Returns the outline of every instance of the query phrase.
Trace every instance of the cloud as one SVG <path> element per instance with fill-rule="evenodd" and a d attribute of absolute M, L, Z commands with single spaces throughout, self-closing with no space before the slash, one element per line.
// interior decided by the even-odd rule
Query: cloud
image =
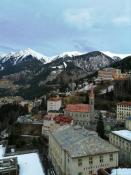
<path fill-rule="evenodd" d="M 90 27 L 93 25 L 93 18 L 91 13 L 91 9 L 85 8 L 82 8 L 78 9 L 70 9 L 66 10 L 64 14 L 65 22 L 72 26 L 77 27 L 79 29 L 85 29 L 83 28 L 87 27 L 85 28 Z"/>
<path fill-rule="evenodd" d="M 123 25 L 130 26 L 131 24 L 131 18 L 128 16 L 119 16 L 121 17 L 117 17 L 113 19 L 113 23 L 116 25 Z"/>

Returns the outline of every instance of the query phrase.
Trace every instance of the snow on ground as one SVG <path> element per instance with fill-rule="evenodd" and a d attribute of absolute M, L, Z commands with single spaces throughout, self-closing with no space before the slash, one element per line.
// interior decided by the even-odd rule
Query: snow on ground
<path fill-rule="evenodd" d="M 117 169 L 113 169 L 111 175 L 131 175 L 131 168 L 119 168 Z"/>
<path fill-rule="evenodd" d="M 100 94 L 105 94 L 107 92 L 107 88 L 109 93 L 110 92 L 115 88 L 113 87 L 115 86 L 111 85 L 109 86 L 105 89 L 101 90 Z"/>
<path fill-rule="evenodd" d="M 0 147 L 0 159 L 10 158 L 17 157 L 19 166 L 20 170 L 19 168 L 20 172 L 19 175 L 44 175 L 44 174 L 41 162 L 40 161 L 39 155 L 36 153 L 30 153 L 17 155 L 6 157 L 4 157 L 5 150 L 5 146 L 4 148 L 1 144 Z"/>
<path fill-rule="evenodd" d="M 89 84 L 87 85 L 77 91 L 82 92 L 87 91 L 91 89 L 92 85 L 93 84 Z M 95 87 L 97 86 L 93 86 L 93 90 Z"/>
<path fill-rule="evenodd" d="M 112 131 L 112 133 L 113 133 L 128 140 L 131 141 L 131 131 L 127 130 L 121 130 L 117 131 Z"/>

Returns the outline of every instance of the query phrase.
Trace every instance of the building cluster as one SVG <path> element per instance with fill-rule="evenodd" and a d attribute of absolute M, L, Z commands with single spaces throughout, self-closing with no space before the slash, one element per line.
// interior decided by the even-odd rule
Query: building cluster
<path fill-rule="evenodd" d="M 99 137 L 98 137 L 97 133 L 93 131 L 89 131 L 79 126 L 64 126 L 49 134 L 51 135 L 50 136 L 49 141 L 49 156 L 53 164 L 58 175 L 87 175 L 97 174 L 97 170 L 101 168 L 105 168 L 116 167 L 118 166 L 118 149 L 113 146 Z"/>
<path fill-rule="evenodd" d="M 117 108 L 116 113 L 117 115 L 116 122 L 121 123 L 126 123 L 126 129 L 113 131 L 109 135 L 109 142 L 102 139 L 98 136 L 96 132 L 86 129 L 90 126 L 95 122 L 95 116 L 94 101 L 95 99 L 92 87 L 89 94 L 89 104 L 67 104 L 63 110 L 64 116 L 71 117 L 73 121 L 69 124 L 66 123 L 64 126 L 54 127 L 53 123 L 48 127 L 49 147 L 49 157 L 53 164 L 55 168 L 56 173 L 59 175 L 96 175 L 100 169 L 104 170 L 105 169 L 112 169 L 111 173 L 107 173 L 113 175 L 113 173 L 118 170 L 116 168 L 120 164 L 124 165 L 129 165 L 131 162 L 131 116 L 131 106 L 130 102 L 121 102 L 117 104 Z M 103 79 L 114 79 L 118 77 L 122 76 L 121 71 L 112 69 L 105 69 L 107 72 L 107 74 L 103 75 Z M 47 108 L 49 106 L 58 112 L 56 116 L 55 113 L 52 120 L 50 121 L 54 123 L 54 119 L 61 117 L 61 115 L 57 116 L 62 105 L 62 100 L 61 103 L 56 103 L 57 100 L 54 100 L 53 103 L 47 101 Z M 61 122 L 56 122 L 57 124 Z M 55 108 L 51 107 L 54 106 Z"/>
<path fill-rule="evenodd" d="M 34 133 L 34 138 L 42 133 L 42 134 L 48 141 L 48 158 L 52 163 L 54 168 L 57 175 L 117 175 L 125 170 L 116 168 L 120 165 L 131 165 L 131 102 L 125 102 L 125 101 L 117 103 L 116 114 L 117 117 L 115 118 L 110 117 L 109 121 L 104 119 L 108 127 L 108 123 L 117 124 L 125 124 L 125 129 L 121 130 L 114 130 L 110 132 L 109 137 L 109 141 L 106 141 L 99 137 L 97 133 L 94 131 L 96 126 L 96 111 L 94 107 L 95 101 L 95 97 L 93 87 L 90 87 L 89 98 L 89 104 L 68 104 L 64 106 L 63 103 L 62 98 L 58 96 L 50 97 L 47 101 L 47 111 L 46 115 L 41 114 L 38 120 L 38 116 L 34 117 L 30 115 L 21 116 L 17 118 L 17 123 L 19 123 L 19 129 L 22 137 L 26 137 L 29 141 L 30 136 L 32 140 Z M 0 143 L 0 175 L 44 175 L 40 160 L 37 152 L 26 152 L 18 153 L 12 150 L 11 154 L 6 154 L 6 144 Z M 127 73 L 122 75 L 121 70 L 112 68 L 106 68 L 99 71 L 98 74 L 98 79 L 103 80 L 111 80 L 124 79 L 128 77 Z M 20 100 L 19 103 L 23 106 L 27 106 L 30 113 L 34 107 L 35 108 L 39 107 L 42 103 L 42 99 L 38 99 L 32 102 L 30 101 Z M 106 172 L 107 168 L 112 170 L 110 172 Z M 102 111 L 104 117 L 105 115 L 105 111 Z M 128 170 L 131 175 L 131 169 L 128 169 Z M 35 131 L 38 130 L 39 134 Z"/>

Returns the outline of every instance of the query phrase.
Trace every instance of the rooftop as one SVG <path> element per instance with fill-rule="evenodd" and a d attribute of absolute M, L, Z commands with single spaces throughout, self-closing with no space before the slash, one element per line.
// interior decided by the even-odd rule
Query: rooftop
<path fill-rule="evenodd" d="M 43 169 L 40 161 L 39 156 L 37 153 L 30 153 L 17 155 L 15 154 L 14 156 L 4 157 L 5 149 L 5 147 L 1 145 L 0 146 L 0 157 L 1 161 L 3 158 L 3 160 L 9 158 L 15 158 L 13 157 L 17 158 L 19 167 L 21 168 L 19 169 L 20 171 L 19 175 L 34 175 L 38 174 L 40 175 L 44 175 Z"/>
<path fill-rule="evenodd" d="M 60 101 L 62 99 L 58 96 L 56 97 L 51 97 L 47 100 L 50 101 Z"/>
<path fill-rule="evenodd" d="M 91 105 L 87 104 L 70 104 L 66 106 L 65 110 L 71 112 L 91 112 Z"/>
<path fill-rule="evenodd" d="M 115 70 L 119 70 L 121 69 L 116 69 L 111 67 L 109 68 L 104 68 L 103 71 L 110 71 Z"/>
<path fill-rule="evenodd" d="M 122 102 L 117 103 L 117 105 L 122 105 L 127 106 L 131 106 L 131 102 L 124 101 Z"/>
<path fill-rule="evenodd" d="M 117 169 L 113 169 L 111 175 L 131 175 L 131 168 L 119 168 Z"/>
<path fill-rule="evenodd" d="M 114 132 L 114 134 L 119 136 L 129 141 L 131 141 L 131 131 L 127 130 L 121 130 L 117 131 L 112 131 L 113 134 Z"/>
<path fill-rule="evenodd" d="M 98 137 L 97 133 L 93 131 L 89 131 L 79 126 L 71 126 L 67 125 L 69 126 L 64 126 L 58 129 L 54 132 L 52 134 L 60 145 L 67 151 L 72 158 L 78 157 L 82 157 L 90 155 L 94 155 L 104 153 L 116 152 L 119 150 L 115 148 L 115 147 L 99 137 Z"/>

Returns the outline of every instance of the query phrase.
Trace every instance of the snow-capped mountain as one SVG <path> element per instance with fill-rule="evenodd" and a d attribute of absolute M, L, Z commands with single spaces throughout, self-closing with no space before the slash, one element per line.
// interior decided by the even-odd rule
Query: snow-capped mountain
<path fill-rule="evenodd" d="M 109 51 L 102 51 L 102 52 L 110 57 L 111 57 L 115 59 L 117 57 L 118 57 L 122 59 L 126 57 L 131 56 L 131 52 L 130 54 L 125 54 L 113 53 Z"/>
<path fill-rule="evenodd" d="M 16 52 L 12 52 L 8 54 L 2 54 L 0 57 L 0 63 L 3 64 L 9 62 L 13 64 L 11 65 L 15 65 L 23 62 L 24 61 L 28 61 L 28 57 L 30 56 L 35 59 L 41 61 L 43 63 L 48 63 L 49 61 L 48 57 L 37 52 L 29 48 L 28 49 Z"/>
<path fill-rule="evenodd" d="M 15 85 L 19 85 L 21 87 L 14 93 L 19 93 L 16 95 L 22 95 L 25 97 L 34 95 L 41 90 L 41 93 L 43 93 L 42 89 L 47 86 L 48 88 L 48 82 L 53 88 L 55 83 L 61 87 L 64 83 L 69 84 L 70 81 L 74 81 L 79 80 L 79 79 L 96 72 L 97 71 L 102 68 L 110 66 L 111 64 L 115 62 L 112 58 L 106 55 L 101 52 L 97 51 L 86 53 L 81 53 L 76 51 L 74 52 L 66 52 L 59 55 L 55 57 L 54 58 L 45 56 L 34 51 L 30 49 L 28 49 L 21 51 L 17 52 L 13 52 L 9 54 L 1 56 L 0 61 L 0 77 L 13 82 Z"/>
<path fill-rule="evenodd" d="M 77 51 L 73 51 L 69 52 L 64 52 L 58 55 L 54 56 L 51 57 L 51 60 L 55 60 L 55 59 L 63 57 L 63 58 L 68 57 L 72 57 L 77 56 L 85 54 L 84 53 Z"/>

